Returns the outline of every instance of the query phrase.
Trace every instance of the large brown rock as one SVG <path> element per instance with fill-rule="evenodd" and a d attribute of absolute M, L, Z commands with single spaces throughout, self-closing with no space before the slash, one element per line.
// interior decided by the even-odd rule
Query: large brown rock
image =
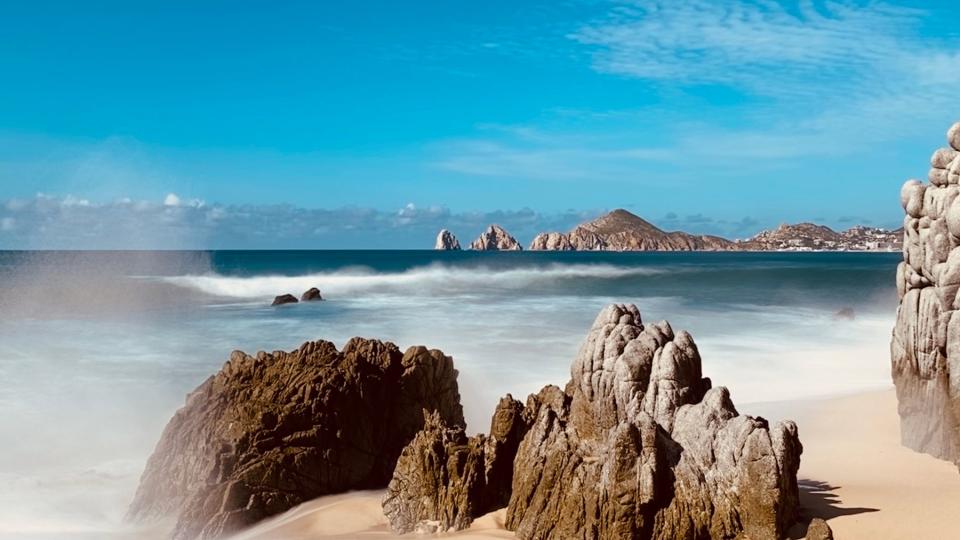
<path fill-rule="evenodd" d="M 177 521 L 174 538 L 218 538 L 316 497 L 348 490 L 386 487 L 399 454 L 423 426 L 425 409 L 449 426 L 464 426 L 453 360 L 438 351 L 414 346 L 402 354 L 394 344 L 354 337 L 341 352 L 327 341 L 308 342 L 292 352 L 258 353 L 255 357 L 236 351 L 222 369 L 189 395 L 185 406 L 172 417 L 146 467 L 128 516 L 137 520 L 174 517 Z"/>
<path fill-rule="evenodd" d="M 502 424 L 527 430 L 515 452 L 506 526 L 523 539 L 564 539 L 577 538 L 630 539 L 781 538 L 798 515 L 797 473 L 802 447 L 792 421 L 770 426 L 764 419 L 738 415 L 725 388 L 711 388 L 710 380 L 702 376 L 699 352 L 688 333 L 676 332 L 665 322 L 644 326 L 636 306 L 610 305 L 600 313 L 571 368 L 572 377 L 564 390 L 552 385 L 529 397 L 523 409 L 498 407 L 492 432 L 497 433 L 497 416 L 515 419 Z M 432 423 L 402 454 L 384 506 L 395 530 L 464 528 L 476 514 L 495 508 L 472 503 L 483 498 L 480 472 L 485 438 L 471 438 Z"/>
<path fill-rule="evenodd" d="M 948 172 L 960 170 L 960 156 L 953 147 L 935 151 L 931 159 L 931 184 L 910 180 L 901 188 L 900 199 L 905 212 L 903 260 L 897 270 L 897 289 L 900 301 L 891 344 L 891 371 L 898 398 L 902 443 L 908 447 L 960 464 L 960 317 L 956 316 L 960 285 L 960 176 Z M 953 143 L 960 127 L 958 122 L 948 132 L 948 142 Z"/>

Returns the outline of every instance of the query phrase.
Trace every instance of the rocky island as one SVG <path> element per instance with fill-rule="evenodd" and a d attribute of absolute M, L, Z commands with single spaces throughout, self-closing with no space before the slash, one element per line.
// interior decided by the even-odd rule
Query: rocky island
<path fill-rule="evenodd" d="M 460 250 L 461 248 L 459 241 L 453 233 L 446 229 L 442 229 L 438 234 L 435 244 L 434 250 Z"/>
<path fill-rule="evenodd" d="M 691 235 L 683 232 L 665 232 L 643 219 L 623 209 L 617 209 L 593 221 L 579 225 L 568 233 L 541 233 L 536 236 L 530 246 L 530 250 L 562 250 L 625 251 L 710 251 L 731 249 L 733 243 L 720 237 Z"/>
<path fill-rule="evenodd" d="M 498 225 L 494 224 L 489 227 L 475 240 L 470 245 L 471 250 L 488 251 L 520 251 L 522 248 L 518 241 L 504 229 Z"/>

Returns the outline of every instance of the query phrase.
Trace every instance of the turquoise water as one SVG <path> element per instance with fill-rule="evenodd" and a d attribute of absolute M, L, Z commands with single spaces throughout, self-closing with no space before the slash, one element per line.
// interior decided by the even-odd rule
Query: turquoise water
<path fill-rule="evenodd" d="M 674 327 L 690 330 L 700 348 L 706 373 L 718 384 L 729 386 L 736 403 L 805 398 L 889 385 L 887 348 L 896 305 L 894 278 L 899 254 L 831 253 L 491 253 L 416 251 L 243 251 L 234 252 L 0 252 L 0 425 L 6 444 L 0 446 L 0 538 L 101 538 L 121 530 L 118 524 L 145 461 L 170 415 L 182 404 L 184 395 L 222 365 L 231 350 L 289 349 L 308 339 L 328 339 L 340 345 L 353 335 L 390 339 L 402 347 L 422 343 L 455 357 L 470 430 L 486 431 L 493 404 L 507 391 L 520 398 L 548 383 L 565 383 L 572 358 L 596 313 L 609 302 L 636 302 L 646 320 L 668 319 Z M 299 294 L 312 286 L 320 287 L 327 301 L 270 308 L 271 297 L 284 293 Z M 832 314 L 848 306 L 856 311 L 855 321 L 837 320 Z"/>

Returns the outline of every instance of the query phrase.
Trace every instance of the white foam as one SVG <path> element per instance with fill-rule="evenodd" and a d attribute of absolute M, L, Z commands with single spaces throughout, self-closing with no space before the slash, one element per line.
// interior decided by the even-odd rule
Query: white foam
<path fill-rule="evenodd" d="M 215 274 L 178 276 L 159 278 L 164 282 L 216 296 L 234 298 L 268 298 L 286 292 L 298 293 L 316 286 L 326 295 L 345 295 L 361 293 L 402 293 L 412 295 L 438 295 L 489 288 L 504 289 L 519 289 L 540 283 L 576 278 L 609 279 L 664 273 L 667 269 L 621 267 L 612 265 L 568 264 L 556 264 L 537 267 L 501 269 L 486 267 L 453 267 L 436 264 L 393 273 L 379 273 L 363 268 L 349 268 L 336 271 L 295 276 L 278 275 L 243 277 Z"/>

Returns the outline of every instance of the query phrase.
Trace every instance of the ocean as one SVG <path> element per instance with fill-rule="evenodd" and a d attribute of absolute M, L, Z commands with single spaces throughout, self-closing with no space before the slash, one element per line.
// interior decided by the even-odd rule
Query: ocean
<path fill-rule="evenodd" d="M 497 399 L 508 392 L 521 399 L 548 383 L 563 385 L 569 377 L 569 366 L 596 313 L 607 303 L 636 303 L 647 322 L 668 319 L 675 329 L 689 330 L 700 348 L 705 373 L 718 385 L 728 386 L 736 404 L 813 398 L 890 386 L 888 346 L 896 308 L 895 276 L 899 253 L 678 253 L 354 251 L 218 251 L 214 252 L 0 252 L 0 530 L 0 538 L 109 538 L 132 534 L 120 524 L 146 460 L 167 421 L 190 391 L 227 361 L 230 351 L 293 349 L 306 340 L 327 339 L 341 346 L 353 335 L 392 340 L 402 348 L 419 344 L 441 349 L 455 360 L 469 431 L 486 431 Z M 270 307 L 274 295 L 299 294 L 316 285 L 327 301 Z M 853 308 L 852 321 L 834 315 L 843 308 Z"/>

